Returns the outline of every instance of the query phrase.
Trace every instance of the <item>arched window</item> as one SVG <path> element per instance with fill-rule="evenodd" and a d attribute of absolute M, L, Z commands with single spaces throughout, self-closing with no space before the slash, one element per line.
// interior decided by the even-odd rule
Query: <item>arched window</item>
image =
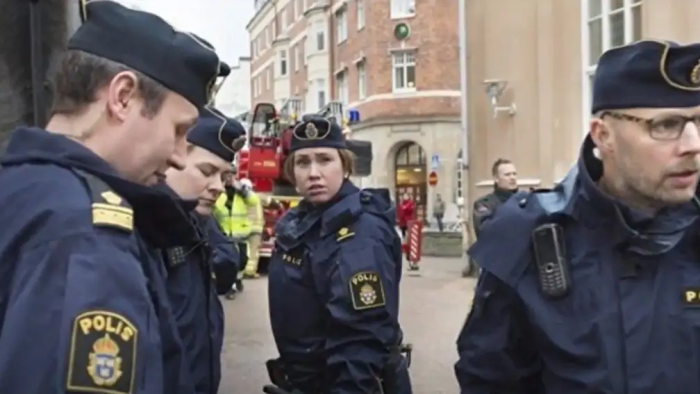
<path fill-rule="evenodd" d="M 398 150 L 396 156 L 396 166 L 408 166 L 410 165 L 421 166 L 426 164 L 426 160 L 424 151 L 421 146 L 412 142 L 407 143 Z"/>

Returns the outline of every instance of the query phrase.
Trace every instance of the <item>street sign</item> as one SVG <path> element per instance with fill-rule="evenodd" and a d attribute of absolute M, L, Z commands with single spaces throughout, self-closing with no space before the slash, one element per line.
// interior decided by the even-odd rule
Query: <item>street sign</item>
<path fill-rule="evenodd" d="M 431 170 L 436 170 L 438 169 L 440 164 L 440 160 L 439 155 L 435 154 L 431 156 Z"/>
<path fill-rule="evenodd" d="M 434 187 L 438 184 L 438 176 L 436 172 L 435 171 L 431 171 L 428 177 L 428 182 L 429 186 Z"/>

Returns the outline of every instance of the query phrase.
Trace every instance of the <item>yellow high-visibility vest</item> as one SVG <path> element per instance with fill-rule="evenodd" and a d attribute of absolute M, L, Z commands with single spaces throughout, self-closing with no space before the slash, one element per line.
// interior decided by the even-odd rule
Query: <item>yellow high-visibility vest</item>
<path fill-rule="evenodd" d="M 226 235 L 230 237 L 240 238 L 244 238 L 248 236 L 252 233 L 261 233 L 263 225 L 263 217 L 262 208 L 259 197 L 253 192 L 249 192 L 248 198 L 244 198 L 238 194 L 234 194 L 230 210 L 226 205 L 228 197 L 224 192 L 217 200 L 213 212 L 215 218 Z"/>

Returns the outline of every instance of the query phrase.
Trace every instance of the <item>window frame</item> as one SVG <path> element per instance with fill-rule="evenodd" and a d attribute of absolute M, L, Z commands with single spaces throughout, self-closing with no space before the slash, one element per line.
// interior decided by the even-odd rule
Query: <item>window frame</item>
<path fill-rule="evenodd" d="M 398 19 L 414 17 L 416 14 L 416 0 L 391 0 L 390 11 L 390 19 Z"/>
<path fill-rule="evenodd" d="M 314 24 L 315 42 L 316 40 L 314 47 L 316 52 L 321 52 L 326 50 L 326 27 L 324 22 L 320 21 Z"/>
<path fill-rule="evenodd" d="M 592 80 L 598 64 L 593 61 L 591 54 L 591 22 L 599 21 L 601 25 L 600 44 L 601 54 L 612 48 L 611 41 L 612 32 L 610 17 L 623 12 L 623 46 L 643 38 L 643 23 L 644 0 L 623 0 L 622 8 L 611 10 L 611 0 L 584 0 L 580 2 L 581 8 L 581 35 L 582 67 L 582 104 L 583 136 L 588 135 L 591 116 L 590 112 L 592 97 Z M 640 8 L 641 18 L 640 37 L 635 37 L 634 9 Z M 594 16 L 590 16 L 590 6 L 592 1 L 600 1 L 600 13 Z"/>
<path fill-rule="evenodd" d="M 278 50 L 279 72 L 279 77 L 283 77 L 287 76 L 289 72 L 287 50 L 283 49 L 279 51 Z"/>
<path fill-rule="evenodd" d="M 365 100 L 367 93 L 367 88 L 366 83 L 367 79 L 365 61 L 360 61 L 362 62 L 358 62 L 356 68 L 357 68 L 358 82 L 358 100 Z"/>
<path fill-rule="evenodd" d="M 365 17 L 366 19 L 365 8 L 365 4 L 364 0 L 357 0 L 356 7 L 357 31 L 358 30 L 359 31 L 365 27 L 366 22 Z"/>
<path fill-rule="evenodd" d="M 328 99 L 326 89 L 326 81 L 323 79 L 315 79 L 316 102 L 319 110 L 325 106 L 328 102 Z"/>
<path fill-rule="evenodd" d="M 336 76 L 336 80 L 337 100 L 346 105 L 349 103 L 349 73 L 347 69 L 338 73 Z"/>
<path fill-rule="evenodd" d="M 335 14 L 336 36 L 336 43 L 340 44 L 346 41 L 348 37 L 348 13 L 346 7 L 341 7 Z"/>
<path fill-rule="evenodd" d="M 399 93 L 412 92 L 416 91 L 416 75 L 417 69 L 416 54 L 416 50 L 404 50 L 400 51 L 391 52 L 392 59 L 391 60 L 392 68 L 391 66 L 392 78 L 392 93 Z M 398 87 L 397 82 L 397 68 L 403 68 L 403 82 L 405 86 L 401 87 Z M 408 71 L 409 67 L 413 67 L 413 87 L 408 87 Z M 397 56 L 403 56 L 403 62 L 397 65 Z M 409 62 L 406 57 L 410 55 L 413 55 L 413 60 Z"/>

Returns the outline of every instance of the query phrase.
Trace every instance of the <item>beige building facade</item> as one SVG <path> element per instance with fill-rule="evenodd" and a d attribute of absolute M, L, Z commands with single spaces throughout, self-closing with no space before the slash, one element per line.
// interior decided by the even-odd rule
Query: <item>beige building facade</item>
<path fill-rule="evenodd" d="M 476 0 L 467 2 L 469 106 L 470 168 L 468 193 L 472 200 L 490 190 L 490 166 L 497 157 L 505 157 L 516 161 L 523 186 L 549 186 L 563 177 L 576 159 L 580 143 L 588 130 L 591 82 L 598 56 L 607 49 L 647 38 L 672 40 L 682 42 L 700 41 L 700 24 L 695 22 L 700 16 L 700 2 L 689 0 Z M 485 91 L 489 80 L 499 80 L 507 83 L 496 105 L 500 107 L 515 105 L 516 111 L 512 116 L 503 110 L 494 117 L 493 108 Z"/>
<path fill-rule="evenodd" d="M 266 101 L 282 105 L 288 98 L 302 98 L 304 112 L 313 112 L 332 99 L 359 110 L 363 121 L 353 128 L 352 138 L 373 141 L 373 175 L 358 181 L 363 186 L 389 187 L 398 195 L 408 191 L 421 201 L 424 216 L 430 217 L 430 208 L 436 192 L 454 204 L 461 196 L 466 203 L 492 190 L 490 167 L 497 158 L 509 158 L 517 164 L 522 187 L 547 187 L 563 176 L 575 161 L 589 121 L 590 86 L 597 58 L 604 50 L 645 38 L 668 39 L 683 42 L 700 41 L 700 2 L 693 0 L 466 0 L 467 66 L 468 171 L 463 170 L 461 158 L 461 106 L 458 37 L 458 1 L 374 0 L 258 0 L 259 10 L 248 26 L 251 37 L 251 103 Z M 427 185 L 428 173 L 436 171 L 439 183 L 434 188 Z M 400 40 L 395 33 L 400 24 L 409 28 L 409 34 Z M 452 203 L 447 216 L 455 215 L 456 207 Z"/>

